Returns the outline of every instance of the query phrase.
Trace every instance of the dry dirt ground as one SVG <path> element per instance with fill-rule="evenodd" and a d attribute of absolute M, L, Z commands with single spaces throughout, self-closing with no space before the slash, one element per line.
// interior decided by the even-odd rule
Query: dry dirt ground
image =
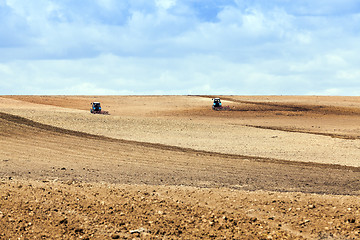
<path fill-rule="evenodd" d="M 0 96 L 0 239 L 131 239 L 136 238 L 159 239 L 360 239 L 360 97 L 276 96 L 222 96 L 223 104 L 230 107 L 230 111 L 211 111 L 211 96 Z M 100 101 L 110 115 L 94 115 L 89 112 L 92 101 Z"/>

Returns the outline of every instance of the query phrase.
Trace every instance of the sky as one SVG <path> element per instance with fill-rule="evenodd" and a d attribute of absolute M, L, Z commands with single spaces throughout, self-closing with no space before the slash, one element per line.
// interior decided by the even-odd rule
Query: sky
<path fill-rule="evenodd" d="M 173 95 L 191 95 L 204 94 L 227 95 L 360 95 L 360 0 L 354 0 L 79 0 L 0 0 L 0 95 Z"/>

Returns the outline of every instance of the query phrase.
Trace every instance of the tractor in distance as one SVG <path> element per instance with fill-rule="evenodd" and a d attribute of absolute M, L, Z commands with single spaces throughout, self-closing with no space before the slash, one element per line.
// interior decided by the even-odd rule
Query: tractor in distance
<path fill-rule="evenodd" d="M 213 100 L 213 102 L 212 109 L 215 110 L 221 110 L 222 108 L 222 104 L 220 98 L 215 98 L 211 100 Z"/>
<path fill-rule="evenodd" d="M 101 105 L 100 102 L 95 102 L 91 103 L 92 107 L 91 106 L 90 112 L 94 114 L 103 114 L 108 115 L 109 113 L 108 111 L 104 111 L 101 109 Z"/>
<path fill-rule="evenodd" d="M 214 98 L 212 99 L 213 101 L 212 109 L 218 111 L 222 110 L 226 110 L 229 111 L 230 109 L 230 107 L 228 106 L 223 107 L 221 102 L 220 98 Z"/>

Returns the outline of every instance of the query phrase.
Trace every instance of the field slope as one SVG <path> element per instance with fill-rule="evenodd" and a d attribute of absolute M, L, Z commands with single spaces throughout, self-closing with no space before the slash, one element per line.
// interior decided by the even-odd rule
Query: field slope
<path fill-rule="evenodd" d="M 223 105 L 230 105 L 231 111 L 211 111 L 211 96 L 1 96 L 0 101 L 0 154 L 0 238 L 99 238 L 201 238 L 227 238 L 264 239 L 328 238 L 351 239 L 360 237 L 360 126 L 360 98 L 348 97 L 224 96 Z M 91 101 L 100 101 L 104 109 L 110 112 L 110 116 L 89 114 L 89 109 Z"/>

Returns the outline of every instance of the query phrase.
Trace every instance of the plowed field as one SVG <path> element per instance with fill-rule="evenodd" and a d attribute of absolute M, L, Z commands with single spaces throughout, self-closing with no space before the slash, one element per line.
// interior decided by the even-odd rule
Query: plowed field
<path fill-rule="evenodd" d="M 250 239 L 360 239 L 360 97 L 278 96 L 223 96 L 223 105 L 229 105 L 230 111 L 211 111 L 211 96 L 1 96 L 0 101 L 0 239 L 50 238 L 55 239 L 163 238 L 168 239 L 229 238 Z M 100 101 L 104 110 L 109 111 L 110 115 L 95 115 L 88 112 L 92 101 Z"/>

